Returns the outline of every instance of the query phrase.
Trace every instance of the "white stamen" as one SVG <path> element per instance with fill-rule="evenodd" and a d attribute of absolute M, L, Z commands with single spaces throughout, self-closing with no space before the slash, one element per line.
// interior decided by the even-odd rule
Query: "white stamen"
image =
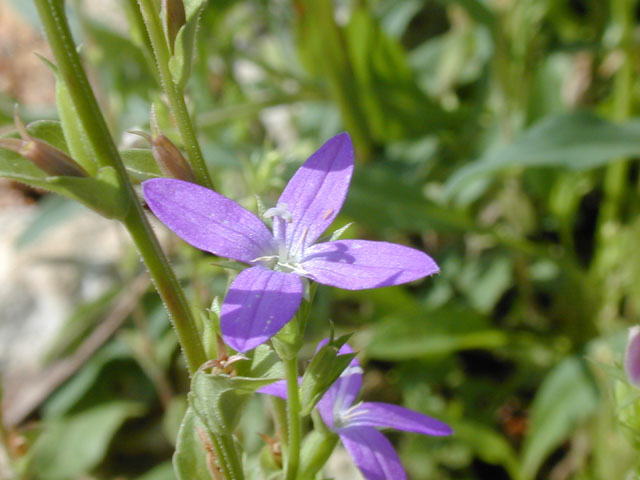
<path fill-rule="evenodd" d="M 292 216 L 290 212 L 286 203 L 278 203 L 275 207 L 267 209 L 262 216 L 267 219 L 274 217 L 279 217 L 286 221 L 287 223 L 291 223 L 292 219 Z"/>
<path fill-rule="evenodd" d="M 300 255 L 302 258 L 303 254 L 303 250 L 304 244 L 309 228 L 307 225 L 304 229 L 300 238 L 300 240 L 292 252 L 291 251 L 291 256 L 294 257 L 298 254 L 298 251 L 300 251 Z"/>

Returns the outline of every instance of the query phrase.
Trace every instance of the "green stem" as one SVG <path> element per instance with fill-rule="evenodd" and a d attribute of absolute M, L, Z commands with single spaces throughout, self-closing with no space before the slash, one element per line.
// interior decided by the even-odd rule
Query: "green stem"
<path fill-rule="evenodd" d="M 287 358 L 283 360 L 287 385 L 287 406 L 288 428 L 288 443 L 285 473 L 285 480 L 296 480 L 300 460 L 301 432 L 300 411 L 301 409 L 299 396 L 297 356 L 292 358 Z"/>
<path fill-rule="evenodd" d="M 48 41 L 55 57 L 58 70 L 70 93 L 72 102 L 79 118 L 83 125 L 100 167 L 112 167 L 117 173 L 121 188 L 121 194 L 129 199 L 130 208 L 123 221 L 130 233 L 170 314 L 190 370 L 193 374 L 206 359 L 204 351 L 194 319 L 183 292 L 147 220 L 141 205 L 130 182 L 116 146 L 111 136 L 79 58 L 66 18 L 62 0 L 34 0 Z"/>
<path fill-rule="evenodd" d="M 288 447 L 289 438 L 287 420 L 287 409 L 285 400 L 277 397 L 271 397 L 271 401 L 276 429 L 277 433 L 279 434 L 279 438 L 282 450 L 286 454 Z"/>
<path fill-rule="evenodd" d="M 613 114 L 615 119 L 619 121 L 626 120 L 631 114 L 633 84 L 635 66 L 633 61 L 634 47 L 632 36 L 634 21 L 633 14 L 636 0 L 614 0 L 611 4 L 613 23 L 620 32 L 620 42 L 617 46 L 624 58 L 623 62 L 614 79 L 613 96 Z M 624 198 L 629 167 L 629 160 L 621 159 L 608 165 L 605 175 L 603 187 L 605 197 L 599 217 L 597 230 L 602 244 L 607 244 L 616 232 L 615 227 L 618 219 L 620 208 Z"/>
<path fill-rule="evenodd" d="M 218 459 L 218 462 L 222 470 L 224 475 L 227 480 L 244 480 L 244 474 L 241 462 L 237 452 L 233 438 L 231 435 L 211 435 L 212 442 Z"/>
<path fill-rule="evenodd" d="M 213 184 L 210 177 L 186 106 L 182 89 L 174 81 L 169 66 L 170 52 L 158 12 L 153 0 L 137 0 L 147 28 L 155 56 L 162 85 L 166 95 L 184 146 L 199 183 L 204 186 L 213 189 Z"/>

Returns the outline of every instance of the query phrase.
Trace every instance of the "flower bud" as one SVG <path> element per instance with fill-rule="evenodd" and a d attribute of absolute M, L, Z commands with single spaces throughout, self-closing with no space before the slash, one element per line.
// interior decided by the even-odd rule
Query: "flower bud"
<path fill-rule="evenodd" d="M 187 181 L 193 183 L 197 183 L 195 176 L 191 168 L 177 147 L 162 133 L 157 136 L 151 138 L 151 145 L 152 153 L 161 170 L 166 175 L 178 179 Z"/>
<path fill-rule="evenodd" d="M 629 329 L 629 336 L 628 343 L 625 354 L 625 369 L 629 382 L 640 389 L 640 326 L 635 326 Z"/>
<path fill-rule="evenodd" d="M 184 5 L 182 0 L 162 0 L 162 6 L 165 16 L 165 25 L 168 42 L 171 51 L 173 54 L 175 40 L 178 33 L 181 28 L 186 22 L 186 17 Z"/>
<path fill-rule="evenodd" d="M 195 175 L 190 165 L 185 159 L 179 149 L 164 135 L 159 130 L 154 109 L 152 107 L 150 124 L 152 135 L 138 131 L 133 131 L 129 132 L 144 137 L 151 145 L 152 154 L 161 171 L 165 176 L 194 183 L 197 183 Z"/>
<path fill-rule="evenodd" d="M 88 177 L 87 172 L 69 156 L 65 153 L 42 140 L 32 137 L 19 117 L 16 110 L 14 117 L 16 127 L 22 138 L 18 139 L 8 138 L 0 139 L 0 147 L 13 151 L 28 159 L 39 168 L 48 174 L 54 176 L 65 176 Z"/>

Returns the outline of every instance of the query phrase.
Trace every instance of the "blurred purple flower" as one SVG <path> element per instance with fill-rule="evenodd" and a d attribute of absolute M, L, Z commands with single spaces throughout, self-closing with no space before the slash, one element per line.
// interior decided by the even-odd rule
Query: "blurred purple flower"
<path fill-rule="evenodd" d="M 640 388 L 640 326 L 635 326 L 629 329 L 629 334 L 628 343 L 625 355 L 625 370 L 630 383 L 635 386 Z"/>
<path fill-rule="evenodd" d="M 452 429 L 443 422 L 406 408 L 391 404 L 372 402 L 361 402 L 354 404 L 362 385 L 362 368 L 355 357 L 346 369 L 318 403 L 316 407 L 328 428 L 338 434 L 343 444 L 367 480 L 403 480 L 407 478 L 398 456 L 390 442 L 375 427 L 388 428 L 434 436 L 444 436 L 452 434 Z M 286 381 L 279 381 L 261 388 L 258 392 L 286 399 Z M 339 350 L 339 354 L 348 354 L 353 352 L 350 346 L 345 345 Z M 324 339 L 319 345 L 318 349 L 329 341 Z"/>
<path fill-rule="evenodd" d="M 302 276 L 320 283 L 346 289 L 355 290 L 396 285 L 412 281 L 439 272 L 436 263 L 423 252 L 396 244 L 361 240 L 349 240 L 314 243 L 335 219 L 344 202 L 352 174 L 354 162 L 353 147 L 348 134 L 342 133 L 329 140 L 303 164 L 286 186 L 275 207 L 265 212 L 265 218 L 273 218 L 273 232 L 256 216 L 228 198 L 201 186 L 174 179 L 151 179 L 142 184 L 143 193 L 149 207 L 160 220 L 185 241 L 197 248 L 252 265 L 239 274 L 232 283 L 221 310 L 221 329 L 225 342 L 236 350 L 244 352 L 262 344 L 278 332 L 295 315 L 303 295 Z"/>

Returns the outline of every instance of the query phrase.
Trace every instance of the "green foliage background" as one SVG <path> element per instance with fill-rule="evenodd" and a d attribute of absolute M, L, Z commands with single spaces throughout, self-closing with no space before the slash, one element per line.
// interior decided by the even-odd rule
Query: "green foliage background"
<path fill-rule="evenodd" d="M 638 322 L 640 307 L 639 199 L 640 107 L 638 7 L 635 0 L 217 0 L 205 4 L 197 37 L 187 98 L 217 190 L 255 211 L 255 194 L 270 206 L 296 167 L 329 136 L 346 129 L 355 141 L 358 162 L 349 196 L 337 225 L 354 222 L 346 236 L 399 242 L 424 250 L 438 260 L 442 274 L 414 285 L 359 292 L 319 288 L 310 326 L 308 353 L 327 332 L 330 319 L 339 333 L 356 332 L 352 341 L 366 367 L 364 395 L 367 399 L 397 403 L 439 417 L 452 425 L 456 434 L 446 440 L 413 435 L 391 435 L 413 479 L 624 479 L 638 468 L 638 457 L 618 420 L 611 394 L 614 375 L 608 367 L 621 360 L 626 327 Z M 157 297 L 149 290 L 129 321 L 75 375 L 40 406 L 37 427 L 22 431 L 31 444 L 26 455 L 17 460 L 28 479 L 104 478 L 173 479 L 170 458 L 185 404 L 188 381 L 172 330 Z M 177 142 L 131 0 L 112 3 L 128 15 L 123 25 L 107 25 L 91 15 L 82 1 L 68 2 L 82 53 L 102 100 L 116 138 L 148 124 L 149 104 L 157 105 L 162 129 Z M 113 289 L 79 306 L 48 355 L 50 363 L 72 354 L 130 286 L 141 270 L 134 252 L 113 267 Z M 202 311 L 225 292 L 229 273 L 204 254 L 174 241 L 170 255 L 195 307 Z M 259 398 L 252 398 L 239 432 L 247 451 L 254 455 L 263 446 L 255 431 L 269 432 L 268 411 Z M 46 235 L 47 229 L 73 215 L 66 201 L 47 202 L 22 239 Z M 155 175 L 148 152 L 131 151 L 125 158 L 134 179 Z M 41 135 L 56 137 L 55 126 L 39 124 Z M 0 173 L 7 173 L 11 158 L 2 157 Z M 8 108 L 0 116 L 10 123 Z"/>

